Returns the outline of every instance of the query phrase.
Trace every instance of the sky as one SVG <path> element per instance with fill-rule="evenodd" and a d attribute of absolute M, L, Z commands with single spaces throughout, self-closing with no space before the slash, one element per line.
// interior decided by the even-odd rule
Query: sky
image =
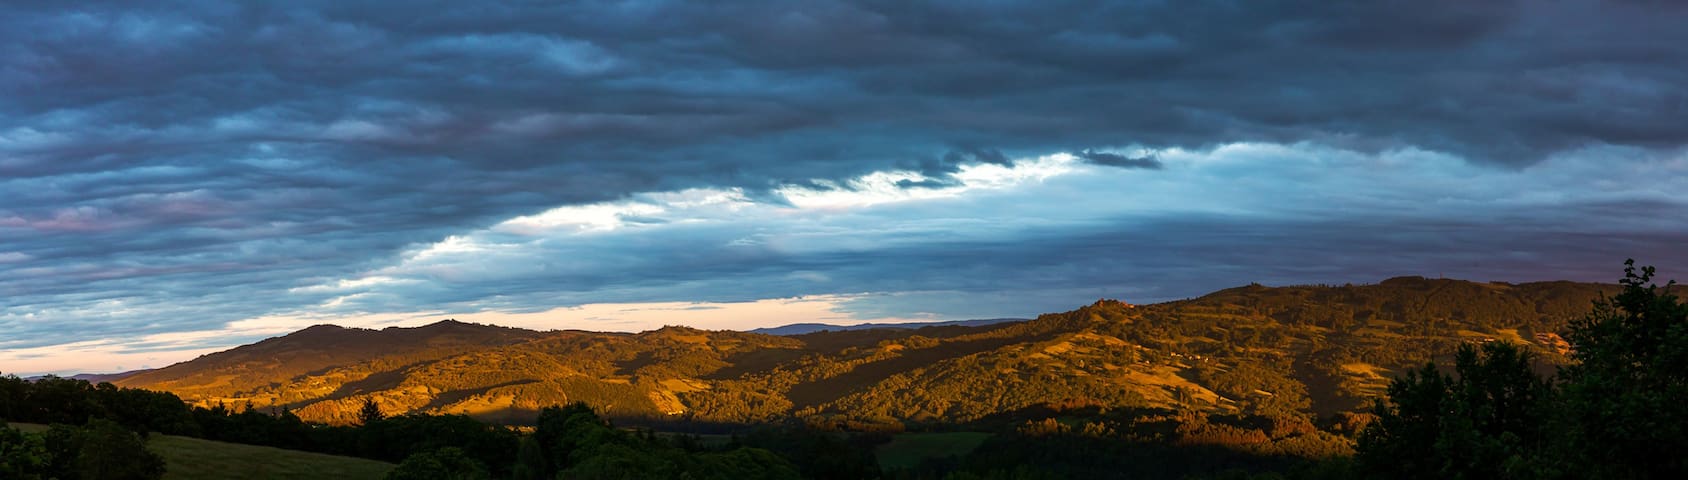
<path fill-rule="evenodd" d="M 1108 298 L 1144 303 L 1186 298 L 1237 285 L 1372 283 L 1402 274 L 1490 281 L 1616 281 L 1627 257 L 1658 267 L 1662 277 L 1688 279 L 1688 21 L 1683 2 L 1568 0 L 1549 2 L 1377 1 L 584 2 L 549 6 L 484 2 L 4 2 L 0 21 L 0 372 L 28 375 L 154 368 L 313 325 L 415 326 L 447 318 L 530 328 L 636 331 L 671 325 L 733 330 L 785 324 L 1030 317 Z"/>

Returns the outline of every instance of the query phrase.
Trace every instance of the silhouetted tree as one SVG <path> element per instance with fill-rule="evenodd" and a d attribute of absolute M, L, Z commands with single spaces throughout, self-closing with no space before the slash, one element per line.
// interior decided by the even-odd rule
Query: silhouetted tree
<path fill-rule="evenodd" d="M 1570 356 L 1578 362 L 1563 369 L 1562 446 L 1558 454 L 1567 473 L 1579 478 L 1688 478 L 1688 408 L 1683 405 L 1688 399 L 1688 304 L 1651 281 L 1656 271 L 1651 267 L 1636 268 L 1632 259 L 1627 262 L 1620 294 L 1597 301 L 1593 313 L 1570 324 L 1566 338 L 1575 350 Z"/>
<path fill-rule="evenodd" d="M 1388 405 L 1380 401 L 1375 410 L 1378 419 L 1361 434 L 1358 448 L 1360 469 L 1382 478 L 1538 478 L 1544 437 L 1542 426 L 1546 420 L 1546 401 L 1552 393 L 1547 383 L 1530 370 L 1531 355 L 1507 342 L 1490 342 L 1480 348 L 1463 344 L 1456 355 L 1454 376 L 1440 373 L 1433 362 L 1390 383 Z"/>
<path fill-rule="evenodd" d="M 147 450 L 140 436 L 117 423 L 96 418 L 88 423 L 83 444 L 77 457 L 76 466 L 82 477 L 87 479 L 144 480 L 161 478 L 165 472 L 165 462 L 161 457 Z"/>
<path fill-rule="evenodd" d="M 369 426 L 376 423 L 386 418 L 378 405 L 371 396 L 370 398 L 365 398 L 358 414 L 359 425 Z"/>

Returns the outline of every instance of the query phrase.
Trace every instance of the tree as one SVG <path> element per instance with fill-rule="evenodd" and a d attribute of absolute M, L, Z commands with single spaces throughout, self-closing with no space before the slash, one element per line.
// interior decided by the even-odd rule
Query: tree
<path fill-rule="evenodd" d="M 374 424 L 386 418 L 379 406 L 372 397 L 367 397 L 364 401 L 358 414 L 359 424 L 366 426 Z"/>
<path fill-rule="evenodd" d="M 1389 403 L 1379 402 L 1374 409 L 1378 419 L 1361 434 L 1358 447 L 1360 470 L 1384 478 L 1538 478 L 1543 443 L 1547 438 L 1542 429 L 1551 390 L 1548 383 L 1531 371 L 1531 354 L 1507 342 L 1491 342 L 1479 348 L 1470 344 L 1462 345 L 1456 355 L 1454 377 L 1441 373 L 1433 362 L 1392 382 L 1388 391 Z"/>
<path fill-rule="evenodd" d="M 545 478 L 546 469 L 544 453 L 537 440 L 532 435 L 522 439 L 517 454 L 518 463 L 514 468 L 513 479 L 518 480 L 539 480 Z"/>
<path fill-rule="evenodd" d="M 693 468 L 693 478 L 731 480 L 779 480 L 804 478 L 789 461 L 767 450 L 756 448 L 743 447 L 725 452 L 701 454 L 697 456 L 700 464 Z"/>
<path fill-rule="evenodd" d="M 46 448 L 48 462 L 45 477 L 49 478 L 72 479 L 79 478 L 75 468 L 75 460 L 81 448 L 85 436 L 82 429 L 64 424 L 54 424 L 46 431 L 41 434 Z"/>
<path fill-rule="evenodd" d="M 31 388 L 31 383 L 14 375 L 0 375 L 0 419 L 21 419 L 26 413 L 26 399 Z"/>
<path fill-rule="evenodd" d="M 26 480 L 42 478 L 48 466 L 48 454 L 43 440 L 39 436 L 25 433 L 13 428 L 6 426 L 4 422 L 0 422 L 0 478 Z"/>
<path fill-rule="evenodd" d="M 385 477 L 388 480 L 482 480 L 491 478 L 486 467 L 479 462 L 469 457 L 460 449 L 453 447 L 445 447 L 429 452 L 422 452 L 410 455 Z"/>
<path fill-rule="evenodd" d="M 1676 284 L 1670 281 L 1664 289 L 1651 282 L 1656 271 L 1651 267 L 1636 268 L 1631 261 L 1627 261 L 1620 294 L 1597 301 L 1593 313 L 1571 324 L 1566 338 L 1575 351 L 1570 355 L 1577 362 L 1561 371 L 1564 400 L 1559 425 L 1564 436 L 1557 456 L 1568 473 L 1580 478 L 1688 478 L 1688 412 L 1682 402 L 1688 398 L 1688 306 L 1667 290 Z"/>
<path fill-rule="evenodd" d="M 577 455 L 581 459 L 561 473 L 557 477 L 580 480 L 633 480 L 651 478 L 675 478 L 679 472 L 676 465 L 656 451 L 619 443 L 611 443 L 591 447 L 589 455 Z"/>
<path fill-rule="evenodd" d="M 563 407 L 547 407 L 542 409 L 536 423 L 536 429 L 533 436 L 545 454 L 546 477 L 573 465 L 578 457 L 607 442 L 614 440 L 617 432 L 611 428 L 585 403 L 575 402 Z"/>
<path fill-rule="evenodd" d="M 99 419 L 90 420 L 83 432 L 79 448 L 75 458 L 74 467 L 80 478 L 110 480 L 148 480 L 162 478 L 165 472 L 165 463 L 162 458 L 146 449 L 139 436 L 115 422 Z"/>

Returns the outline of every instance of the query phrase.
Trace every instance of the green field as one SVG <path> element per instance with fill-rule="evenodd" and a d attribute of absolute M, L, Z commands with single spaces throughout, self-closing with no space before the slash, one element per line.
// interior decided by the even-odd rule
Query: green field
<path fill-rule="evenodd" d="M 981 445 L 992 434 L 976 432 L 950 432 L 946 433 L 910 433 L 898 434 L 889 442 L 876 449 L 876 456 L 881 468 L 888 470 L 917 466 L 923 459 L 949 457 L 966 455 Z"/>
<path fill-rule="evenodd" d="M 166 480 L 235 479 L 312 480 L 333 479 L 381 479 L 393 468 L 393 464 L 371 460 L 258 446 L 227 443 L 170 435 L 152 434 L 148 438 L 147 447 L 165 459 L 167 467 Z M 46 430 L 47 426 L 32 424 L 9 424 L 28 433 Z"/>

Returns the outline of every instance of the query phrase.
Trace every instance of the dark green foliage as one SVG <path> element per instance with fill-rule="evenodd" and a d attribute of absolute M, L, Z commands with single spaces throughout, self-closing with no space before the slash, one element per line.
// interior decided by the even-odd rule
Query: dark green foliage
<path fill-rule="evenodd" d="M 1107 412 L 1067 410 L 1054 417 L 1024 421 L 1012 433 L 996 434 L 968 454 L 947 459 L 930 458 L 916 468 L 888 471 L 889 478 L 1218 478 L 1229 472 L 1273 472 L 1294 474 L 1298 478 L 1344 478 L 1341 461 L 1352 453 L 1347 439 L 1317 429 L 1299 417 L 1287 418 L 1229 415 L 1211 415 L 1189 410 L 1138 409 Z M 1339 473 L 1329 474 L 1321 472 L 1341 469 Z"/>
<path fill-rule="evenodd" d="M 799 479 L 797 470 L 789 461 L 763 449 L 739 447 L 719 452 L 694 452 L 669 444 L 666 440 L 647 433 L 637 435 L 612 428 L 585 404 L 577 403 L 562 407 L 548 407 L 541 412 L 533 438 L 544 453 L 540 456 L 558 478 L 593 479 L 689 478 L 702 479 Z M 528 469 L 533 462 L 523 461 L 522 465 Z"/>
<path fill-rule="evenodd" d="M 806 428 L 784 427 L 769 427 L 755 430 L 738 440 L 740 444 L 772 451 L 800 466 L 802 477 L 813 479 L 854 479 L 879 477 L 880 472 L 873 451 L 874 444 L 884 439 L 869 436 L 840 434 L 836 432 L 824 432 Z"/>
<path fill-rule="evenodd" d="M 344 427 L 330 427 L 305 423 L 290 411 L 283 409 L 273 415 L 252 409 L 246 409 L 239 413 L 233 413 L 220 405 L 209 409 L 195 408 L 190 415 L 200 432 L 196 435 L 188 435 L 212 440 L 336 454 L 352 454 L 355 446 L 355 430 Z"/>
<path fill-rule="evenodd" d="M 146 449 L 142 439 L 133 432 L 114 422 L 96 419 L 90 421 L 82 435 L 79 451 L 74 462 L 75 470 L 82 479 L 119 480 L 144 480 L 161 478 L 166 470 L 164 460 Z"/>
<path fill-rule="evenodd" d="M 40 423 L 60 423 L 76 425 L 82 425 L 90 418 L 104 416 L 104 409 L 98 402 L 99 398 L 94 395 L 94 386 L 84 381 L 49 376 L 29 383 L 31 384 L 26 392 L 18 415 L 12 419 Z"/>
<path fill-rule="evenodd" d="M 13 376 L 0 376 L 0 419 L 32 423 L 82 425 L 94 418 L 111 420 L 137 432 L 155 431 L 169 434 L 196 435 L 198 426 L 192 417 L 190 408 L 172 393 L 117 387 L 109 383 L 90 384 L 86 381 L 50 376 L 30 382 Z"/>
<path fill-rule="evenodd" d="M 537 440 L 532 436 L 526 436 L 521 441 L 517 456 L 517 463 L 513 469 L 513 480 L 540 480 L 546 478 L 547 468 L 543 450 Z"/>
<path fill-rule="evenodd" d="M 31 388 L 29 382 L 15 376 L 7 375 L 0 375 L 0 420 L 7 419 L 16 419 L 23 418 L 26 408 L 26 396 Z"/>
<path fill-rule="evenodd" d="M 452 447 L 446 447 L 436 450 L 411 454 L 384 478 L 391 480 L 485 480 L 491 478 L 485 466 L 464 454 L 462 450 Z"/>
<path fill-rule="evenodd" d="M 41 434 L 47 451 L 48 461 L 45 477 L 66 480 L 78 478 L 75 466 L 75 461 L 80 451 L 84 436 L 80 428 L 62 424 L 54 424 L 47 430 Z"/>
<path fill-rule="evenodd" d="M 636 448 L 631 445 L 620 443 L 611 443 L 592 447 L 586 454 L 577 455 L 578 461 L 560 474 L 559 478 L 586 480 L 634 480 L 654 478 L 674 478 L 678 476 L 677 465 L 670 459 L 663 457 L 662 452 Z"/>
<path fill-rule="evenodd" d="M 1563 417 L 1559 423 L 1564 447 L 1557 452 L 1567 471 L 1581 478 L 1688 478 L 1688 386 L 1688 304 L 1651 282 L 1655 271 L 1651 266 L 1637 270 L 1632 261 L 1626 263 L 1622 293 L 1596 303 L 1593 313 L 1572 324 L 1567 339 L 1574 346 L 1576 363 L 1562 371 Z"/>
<path fill-rule="evenodd" d="M 359 456 L 390 461 L 400 461 L 418 452 L 435 452 L 444 448 L 454 448 L 489 467 L 496 476 L 507 476 L 516 459 L 519 439 L 514 432 L 506 428 L 488 425 L 462 415 L 403 415 L 390 418 L 359 428 Z"/>
<path fill-rule="evenodd" d="M 937 462 L 916 470 L 920 478 L 942 478 L 946 472 L 971 474 L 975 478 L 1180 478 L 1232 469 L 1243 469 L 1251 471 L 1280 470 L 1305 460 L 1261 456 L 1220 446 L 1181 446 L 1158 442 L 1150 443 L 1072 435 L 1052 435 L 1033 437 L 1014 435 L 1000 435 L 988 440 L 970 455 L 951 463 Z"/>
<path fill-rule="evenodd" d="M 1688 305 L 1652 282 L 1653 268 L 1636 269 L 1630 260 L 1618 295 L 1596 301 L 1593 312 L 1567 325 L 1574 363 L 1563 368 L 1556 383 L 1547 383 L 1532 372 L 1529 355 L 1507 344 L 1486 344 L 1481 352 L 1466 346 L 1456 356 L 1454 377 L 1442 374 L 1431 364 L 1390 384 L 1390 403 L 1378 405 L 1378 419 L 1361 435 L 1357 469 L 1377 478 L 1688 478 L 1688 410 L 1682 402 L 1688 398 Z"/>
<path fill-rule="evenodd" d="M 91 385 L 85 381 L 50 377 L 32 382 L 5 375 L 0 378 L 0 397 L 7 411 L 15 412 L 11 420 L 78 425 L 91 420 L 106 420 L 136 432 L 154 431 L 236 443 L 276 447 L 397 462 L 415 453 L 455 447 L 486 465 L 498 476 L 509 476 L 520 437 L 506 428 L 490 426 L 463 416 L 408 415 L 384 419 L 360 428 L 308 424 L 286 408 L 267 413 L 247 407 L 237 414 L 220 405 L 212 408 L 190 408 L 173 394 L 128 388 L 118 388 L 106 383 Z M 49 461 L 47 478 L 72 478 L 79 467 L 74 460 L 87 438 L 78 428 L 58 424 L 43 435 Z"/>
<path fill-rule="evenodd" d="M 43 478 L 50 459 L 44 442 L 40 436 L 24 433 L 16 429 L 6 426 L 4 422 L 0 422 L 0 478 L 7 479 L 30 480 Z"/>
<path fill-rule="evenodd" d="M 64 480 L 149 480 L 161 478 L 166 470 L 163 458 L 147 450 L 141 437 L 116 422 L 94 418 L 83 428 L 56 423 L 40 435 L 23 433 L 0 425 L 0 479 L 29 479 L 52 478 Z"/>
<path fill-rule="evenodd" d="M 803 478 L 823 478 L 814 476 L 800 475 L 790 462 L 770 451 L 757 448 L 736 448 L 725 452 L 713 452 L 696 455 L 696 474 L 689 477 L 699 479 L 728 480 L 777 480 Z"/>
<path fill-rule="evenodd" d="M 546 475 L 547 479 L 559 470 L 574 465 L 576 453 L 608 441 L 608 437 L 613 436 L 613 432 L 586 404 L 576 402 L 564 407 L 548 407 L 542 410 L 538 418 L 534 436 L 544 451 L 543 458 L 547 467 Z"/>
<path fill-rule="evenodd" d="M 1531 371 L 1529 354 L 1510 344 L 1495 341 L 1479 348 L 1469 345 L 1462 346 L 1456 356 L 1454 377 L 1440 373 L 1432 363 L 1392 383 L 1389 390 L 1390 404 L 1379 404 L 1376 409 L 1378 419 L 1360 438 L 1358 449 L 1361 470 L 1386 478 L 1537 478 L 1545 436 L 1544 428 L 1551 388 Z"/>

